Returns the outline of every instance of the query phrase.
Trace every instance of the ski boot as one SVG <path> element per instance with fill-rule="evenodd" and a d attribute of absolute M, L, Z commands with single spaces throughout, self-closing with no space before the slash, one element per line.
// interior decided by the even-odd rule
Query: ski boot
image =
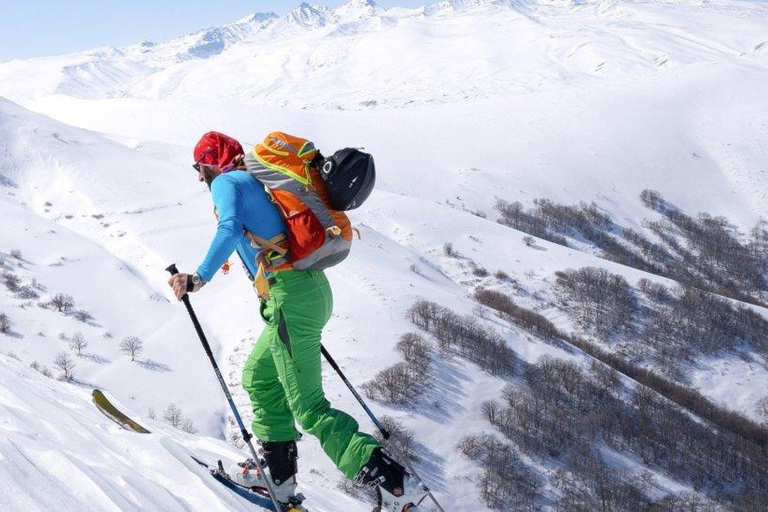
<path fill-rule="evenodd" d="M 229 469 L 228 476 L 236 484 L 262 494 L 268 495 L 265 478 L 270 478 L 271 487 L 278 501 L 284 506 L 285 510 L 305 510 L 301 505 L 304 499 L 302 494 L 296 492 L 297 488 L 297 447 L 294 441 L 286 442 L 261 442 L 264 456 L 261 462 L 268 475 L 263 474 L 256 463 L 251 459 L 232 465 Z"/>
<path fill-rule="evenodd" d="M 376 448 L 368 462 L 363 467 L 358 474 L 355 481 L 376 489 L 379 501 L 378 510 L 382 512 L 416 512 L 416 507 L 427 497 L 428 491 L 398 463 L 391 458 L 380 448 Z"/>

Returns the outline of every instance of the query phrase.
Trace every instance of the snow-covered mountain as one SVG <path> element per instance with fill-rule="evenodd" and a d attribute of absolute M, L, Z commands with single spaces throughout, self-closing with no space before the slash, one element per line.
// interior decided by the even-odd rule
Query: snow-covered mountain
<path fill-rule="evenodd" d="M 123 97 L 193 101 L 221 101 L 300 108 L 353 109 L 451 103 L 572 87 L 634 81 L 696 65 L 704 66 L 723 61 L 759 66 L 764 56 L 766 4 L 759 2 L 721 2 L 593 1 L 581 2 L 453 0 L 416 9 L 382 9 L 371 1 L 351 0 L 332 10 L 303 4 L 284 15 L 256 14 L 225 26 L 208 29 L 159 44 L 146 43 L 120 48 L 107 48 L 65 56 L 7 62 L 0 65 L 0 94 L 27 105 L 42 95 L 59 94 L 88 99 Z"/>
<path fill-rule="evenodd" d="M 152 409 L 159 419 L 168 403 L 179 405 L 203 435 L 226 439 L 232 430 L 223 398 L 182 307 L 170 298 L 164 267 L 174 261 L 185 271 L 198 265 L 214 229 L 209 196 L 189 168 L 191 147 L 202 132 L 216 128 L 250 145 L 275 128 L 312 138 L 324 152 L 346 146 L 364 147 L 375 155 L 379 174 L 375 194 L 351 216 L 363 234 L 347 263 L 330 271 L 336 309 L 323 341 L 357 386 L 401 359 L 394 347 L 402 333 L 418 330 L 404 313 L 418 298 L 432 301 L 497 328 L 524 367 L 547 355 L 589 367 L 592 358 L 495 317 L 471 298 L 478 286 L 503 291 L 568 331 L 580 332 L 554 292 L 557 271 L 591 265 L 624 276 L 631 285 L 643 278 L 673 286 L 671 279 L 604 259 L 590 241 L 576 237 L 566 247 L 538 238 L 527 246 L 526 233 L 497 223 L 496 200 L 532 205 L 538 197 L 569 205 L 594 201 L 615 225 L 659 240 L 650 223 L 665 220 L 644 206 L 639 192 L 654 188 L 683 212 L 723 216 L 744 236 L 768 210 L 768 31 L 768 4 L 758 1 L 448 1 L 413 9 L 384 9 L 367 0 L 352 0 L 334 9 L 303 4 L 284 15 L 257 14 L 169 41 L 0 63 L 0 121 L 0 211 L 6 220 L 0 235 L 2 270 L 39 295 L 36 299 L 6 288 L 0 291 L 0 312 L 11 318 L 10 332 L 0 336 L 3 369 L 0 381 L 0 431 L 10 440 L 0 445 L 0 458 L 15 461 L 40 478 L 21 481 L 2 469 L 0 476 L 12 508 L 46 508 L 44 492 L 66 467 L 80 474 L 73 491 L 55 483 L 57 502 L 83 506 L 93 498 L 98 508 L 202 509 L 239 506 L 191 474 L 176 483 L 172 476 L 185 471 L 172 455 L 199 449 L 231 459 L 237 455 L 221 442 L 180 433 L 148 418 Z M 434 360 L 428 377 L 434 386 L 411 408 L 373 402 L 374 411 L 394 417 L 415 433 L 423 470 L 448 510 L 484 509 L 476 485 L 481 472 L 455 448 L 466 434 L 492 431 L 482 412 L 483 401 L 498 398 L 507 383 L 524 389 L 523 371 L 505 379 L 450 351 Z M 192 299 L 243 412 L 249 407 L 239 384 L 239 369 L 261 327 L 252 290 L 235 265 L 230 275 L 220 275 Z M 760 422 L 758 403 L 768 388 L 768 365 L 761 354 L 747 349 L 697 357 L 681 366 L 677 377 L 717 404 Z M 308 435 L 301 443 L 300 470 L 313 510 L 332 510 L 339 475 Z M 700 486 L 631 452 L 603 450 L 612 467 L 632 475 L 651 472 L 656 482 L 646 493 L 654 499 L 686 493 L 708 496 Z M 103 387 L 160 435 L 139 441 L 99 420 L 84 402 L 90 386 Z M 51 383 L 25 368 L 34 362 L 49 369 L 63 350 L 77 363 L 75 383 Z M 552 484 L 555 467 L 536 459 L 525 459 L 544 482 L 538 507 L 549 508 L 563 492 Z M 332 403 L 358 415 L 358 405 L 329 369 L 323 381 Z M 39 437 L 54 433 L 63 441 L 43 448 L 62 464 L 43 467 L 23 431 Z M 86 320 L 44 305 L 55 293 L 71 294 Z M 63 427 L 44 426 L 40 415 L 19 405 L 24 401 L 52 408 Z M 126 335 L 142 338 L 145 351 L 133 362 L 118 347 Z M 88 435 L 107 451 L 103 463 L 91 457 L 81 429 L 95 422 Z M 68 344 L 77 331 L 90 343 L 79 357 Z M 624 377 L 620 392 L 629 397 L 638 384 Z M 621 342 L 603 347 L 623 355 Z M 132 452 L 141 463 L 121 458 Z M 636 359 L 657 372 L 654 362 Z"/>

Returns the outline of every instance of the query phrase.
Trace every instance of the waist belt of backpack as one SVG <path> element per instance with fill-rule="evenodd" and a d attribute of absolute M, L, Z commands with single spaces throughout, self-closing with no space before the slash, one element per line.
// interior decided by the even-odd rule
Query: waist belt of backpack
<path fill-rule="evenodd" d="M 268 240 L 246 230 L 246 235 L 251 241 L 253 247 L 261 249 L 257 257 L 259 263 L 265 265 L 265 269 L 270 271 L 288 262 L 288 239 L 286 235 L 281 233 Z"/>
<path fill-rule="evenodd" d="M 254 281 L 254 287 L 259 298 L 264 301 L 269 299 L 269 287 L 275 283 L 273 275 L 274 269 L 288 262 L 288 240 L 286 235 L 281 233 L 269 240 L 265 239 L 254 234 L 246 231 L 246 235 L 251 241 L 251 246 L 261 249 L 256 258 L 258 269 Z"/>

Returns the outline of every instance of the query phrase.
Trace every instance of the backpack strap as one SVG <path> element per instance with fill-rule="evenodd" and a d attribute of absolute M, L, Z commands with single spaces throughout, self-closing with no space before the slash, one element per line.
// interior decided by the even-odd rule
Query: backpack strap
<path fill-rule="evenodd" d="M 281 233 L 269 240 L 245 230 L 245 234 L 250 240 L 253 247 L 261 249 L 256 257 L 257 271 L 253 281 L 253 285 L 260 300 L 265 301 L 269 299 L 269 290 L 274 281 L 273 272 L 290 268 L 290 263 L 288 257 L 288 239 L 286 235 Z"/>
<path fill-rule="evenodd" d="M 262 267 L 264 272 L 269 273 L 288 269 L 292 268 L 288 253 L 289 240 L 286 234 L 280 233 L 274 237 L 268 240 L 245 230 L 245 234 L 251 241 L 251 245 L 256 248 L 261 249 L 257 255 L 256 260 L 257 264 Z"/>
<path fill-rule="evenodd" d="M 284 257 L 288 254 L 288 249 L 280 246 L 279 243 L 288 240 L 284 234 L 278 234 L 270 240 L 261 237 L 249 231 L 245 231 L 246 236 L 251 240 L 252 246 L 264 249 L 268 249 L 277 253 Z"/>

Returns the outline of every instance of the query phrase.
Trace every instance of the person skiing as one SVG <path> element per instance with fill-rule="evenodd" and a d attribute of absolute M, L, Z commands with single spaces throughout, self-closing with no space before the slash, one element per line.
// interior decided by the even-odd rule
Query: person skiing
<path fill-rule="evenodd" d="M 239 254 L 260 294 L 260 316 L 266 325 L 243 368 L 242 383 L 251 400 L 253 412 L 252 432 L 259 439 L 273 489 L 280 503 L 289 503 L 296 493 L 298 423 L 303 430 L 317 438 L 323 450 L 345 477 L 379 489 L 385 510 L 395 512 L 414 510 L 426 494 L 406 470 L 386 453 L 375 438 L 359 430 L 357 422 L 345 412 L 332 408 L 323 391 L 321 377 L 321 331 L 331 316 L 333 303 L 330 285 L 322 270 L 293 270 L 287 253 L 288 241 L 285 221 L 279 209 L 261 183 L 246 171 L 245 154 L 241 145 L 233 138 L 218 132 L 207 132 L 194 147 L 194 167 L 200 180 L 210 188 L 218 221 L 217 231 L 203 261 L 193 274 L 178 273 L 167 281 L 180 301 L 186 293 L 198 291 L 211 280 L 234 250 Z M 264 487 L 264 481 L 253 460 L 232 465 L 228 473 L 233 481 L 245 487 Z M 258 261 L 269 261 L 268 272 Z"/>

